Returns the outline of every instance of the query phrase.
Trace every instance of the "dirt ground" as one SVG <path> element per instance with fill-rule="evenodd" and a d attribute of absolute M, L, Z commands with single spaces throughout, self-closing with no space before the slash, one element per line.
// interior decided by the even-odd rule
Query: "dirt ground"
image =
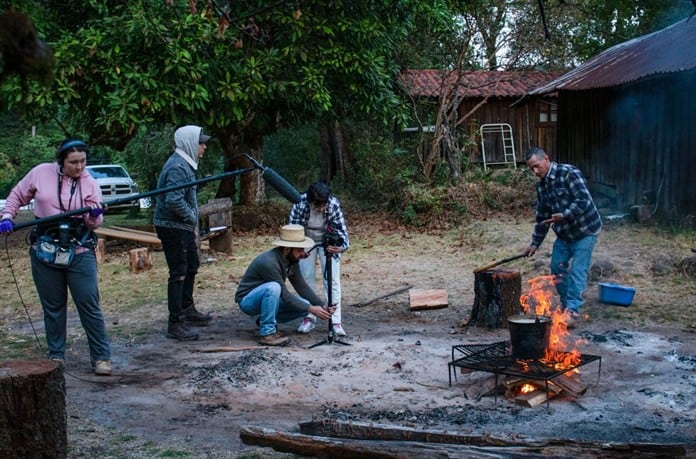
<path fill-rule="evenodd" d="M 460 326 L 469 318 L 474 296 L 473 269 L 519 252 L 527 245 L 532 227 L 531 214 L 513 218 L 501 216 L 478 220 L 449 231 L 408 230 L 372 216 L 349 217 L 352 245 L 342 262 L 344 328 L 348 345 L 333 342 L 309 348 L 329 336 L 324 322 L 308 335 L 296 334 L 297 323 L 283 324 L 278 328 L 292 337 L 292 344 L 283 348 L 259 347 L 253 319 L 242 314 L 232 300 L 238 280 L 254 255 L 270 247 L 274 233 L 239 232 L 233 254 L 209 254 L 199 273 L 197 308 L 214 313 L 212 325 L 200 328 L 200 341 L 179 343 L 164 337 L 166 314 L 164 259 L 161 253 L 153 252 L 154 270 L 129 274 L 127 256 L 116 246 L 100 269 L 104 313 L 111 338 L 115 376 L 98 378 L 89 373 L 84 334 L 71 308 L 66 376 L 70 457 L 200 457 L 219 458 L 291 456 L 241 442 L 239 429 L 248 425 L 298 434 L 301 421 L 330 419 L 513 439 L 562 439 L 591 442 L 681 444 L 692 457 L 696 452 L 696 322 L 694 318 L 695 278 L 678 269 L 680 259 L 693 255 L 694 235 L 672 235 L 623 221 L 606 223 L 595 253 L 592 277 L 586 293 L 585 318 L 571 334 L 581 352 L 602 358 L 581 368 L 580 380 L 589 387 L 580 397 L 558 396 L 545 405 L 529 408 L 507 399 L 478 393 L 493 377 L 487 372 L 458 373 L 450 386 L 448 365 L 454 345 L 495 343 L 509 339 L 509 331 Z M 24 308 L 18 305 L 11 276 L 4 275 L 4 302 L 16 306 L 3 309 L 4 354 L 13 356 L 38 354 Z M 415 289 L 446 289 L 450 303 L 443 309 L 411 312 L 407 291 L 359 307 L 355 305 L 407 285 Z M 548 239 L 534 258 L 514 261 L 505 266 L 520 270 L 524 287 L 529 279 L 547 274 L 552 240 Z M 618 282 L 638 289 L 629 308 L 599 303 L 597 282 Z M 34 327 L 43 340 L 40 310 L 27 292 Z M 12 257 L 20 278 L 27 276 L 19 251 Z M 19 352 L 9 344 L 24 340 Z"/>

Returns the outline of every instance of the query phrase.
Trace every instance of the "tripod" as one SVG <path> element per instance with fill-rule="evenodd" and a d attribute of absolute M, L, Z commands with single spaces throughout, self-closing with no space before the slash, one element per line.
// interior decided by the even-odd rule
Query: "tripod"
<path fill-rule="evenodd" d="M 324 245 L 325 267 L 325 271 L 324 278 L 326 279 L 327 287 L 327 304 L 332 306 L 332 271 L 333 257 L 334 255 L 328 252 L 328 246 Z M 333 328 L 332 316 L 330 316 L 328 322 L 328 334 L 327 338 L 308 347 L 313 348 L 325 344 L 335 343 L 345 345 L 350 345 L 350 343 L 345 342 L 335 337 L 335 332 Z"/>

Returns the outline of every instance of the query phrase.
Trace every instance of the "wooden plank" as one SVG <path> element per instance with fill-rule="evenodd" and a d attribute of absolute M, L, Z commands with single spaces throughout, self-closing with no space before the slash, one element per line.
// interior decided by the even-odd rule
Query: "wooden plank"
<path fill-rule="evenodd" d="M 99 237 L 129 240 L 146 244 L 160 246 L 161 242 L 155 233 L 145 234 L 140 234 L 143 232 L 136 232 L 120 230 L 114 230 L 116 229 L 102 227 L 95 230 L 95 232 Z"/>
<path fill-rule="evenodd" d="M 423 290 L 413 289 L 409 291 L 410 297 L 410 311 L 423 310 L 447 308 L 448 304 L 448 298 L 447 291 L 442 289 L 431 289 Z"/>

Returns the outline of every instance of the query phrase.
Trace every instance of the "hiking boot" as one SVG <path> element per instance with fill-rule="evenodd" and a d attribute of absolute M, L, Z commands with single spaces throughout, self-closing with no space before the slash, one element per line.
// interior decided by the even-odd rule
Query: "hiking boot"
<path fill-rule="evenodd" d="M 305 317 L 300 325 L 297 330 L 300 333 L 308 333 L 314 329 L 316 325 L 316 320 L 309 317 Z"/>
<path fill-rule="evenodd" d="M 333 330 L 336 336 L 346 336 L 346 333 L 340 323 L 336 324 L 333 324 Z"/>
<path fill-rule="evenodd" d="M 573 313 L 571 312 L 565 322 L 566 328 L 569 330 L 576 329 L 580 320 L 580 314 L 578 313 Z"/>
<path fill-rule="evenodd" d="M 272 346 L 284 346 L 290 343 L 290 338 L 282 335 L 276 332 L 276 333 L 269 335 L 263 336 L 259 339 L 259 343 L 263 345 Z"/>
<path fill-rule="evenodd" d="M 195 305 L 191 305 L 182 309 L 180 317 L 186 324 L 196 326 L 206 326 L 211 321 L 212 317 L 210 313 L 203 314 L 196 310 Z"/>
<path fill-rule="evenodd" d="M 56 363 L 60 368 L 64 369 L 65 367 L 65 361 L 63 358 L 53 357 L 55 358 L 50 358 L 49 360 Z"/>
<path fill-rule="evenodd" d="M 112 368 L 110 360 L 98 360 L 93 362 L 94 374 L 99 375 L 108 376 L 112 374 Z"/>
<path fill-rule="evenodd" d="M 182 341 L 188 341 L 197 340 L 199 337 L 198 333 L 191 330 L 184 323 L 178 322 L 173 323 L 169 323 L 168 326 L 166 335 L 168 338 L 175 339 Z"/>

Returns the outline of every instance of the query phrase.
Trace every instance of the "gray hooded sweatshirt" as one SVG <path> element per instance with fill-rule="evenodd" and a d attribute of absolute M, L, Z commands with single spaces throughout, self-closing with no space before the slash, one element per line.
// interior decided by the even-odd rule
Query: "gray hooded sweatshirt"
<path fill-rule="evenodd" d="M 187 125 L 176 130 L 174 137 L 176 147 L 163 166 L 158 181 L 157 188 L 161 189 L 187 183 L 196 180 L 196 172 L 198 165 L 198 153 L 199 141 L 202 128 L 197 126 Z M 199 218 L 197 198 L 197 186 L 191 186 L 167 192 L 157 196 L 154 217 L 154 225 L 164 227 L 175 228 L 194 232 Z"/>

